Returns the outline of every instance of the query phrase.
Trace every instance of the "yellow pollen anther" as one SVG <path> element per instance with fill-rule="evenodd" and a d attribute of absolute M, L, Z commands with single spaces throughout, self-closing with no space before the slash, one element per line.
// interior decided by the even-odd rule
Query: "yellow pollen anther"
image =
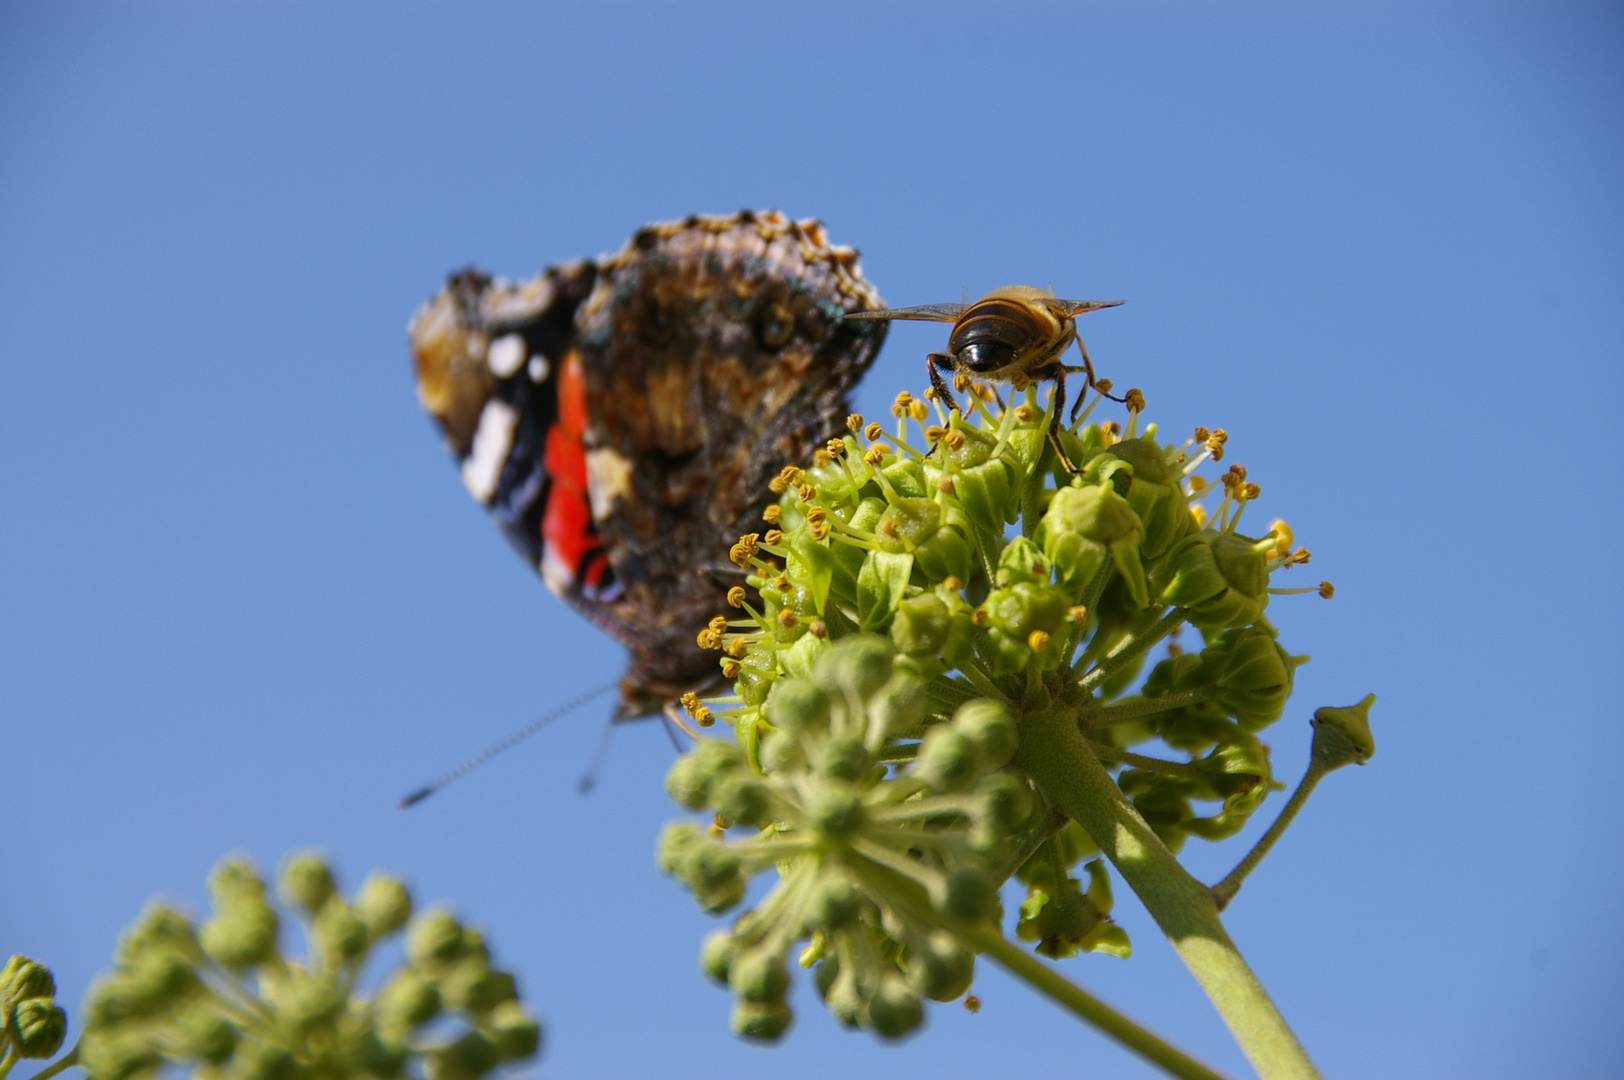
<path fill-rule="evenodd" d="M 775 503 L 767 506 L 763 511 L 762 516 L 763 520 L 770 524 L 776 525 L 781 521 L 782 513 L 782 507 Z"/>
<path fill-rule="evenodd" d="M 782 542 L 784 534 L 778 529 L 769 529 L 763 538 L 763 542 L 770 545 L 776 545 Z"/>
<path fill-rule="evenodd" d="M 907 391 L 902 391 L 897 395 L 892 408 L 892 414 L 899 417 L 908 413 L 913 400 L 911 393 Z"/>
<path fill-rule="evenodd" d="M 989 614 L 984 607 L 976 607 L 971 614 L 971 620 L 974 625 L 978 626 L 982 626 L 986 625 L 989 619 Z"/>
<path fill-rule="evenodd" d="M 939 492 L 946 494 L 956 494 L 956 489 L 952 477 L 944 475 L 939 477 L 936 483 L 936 487 Z"/>
<path fill-rule="evenodd" d="M 1275 519 L 1271 524 L 1271 531 L 1276 537 L 1275 544 L 1276 552 L 1281 555 L 1288 554 L 1294 542 L 1294 534 L 1288 523 L 1281 519 Z"/>
<path fill-rule="evenodd" d="M 996 400 L 996 396 L 990 386 L 985 383 L 977 382 L 970 387 L 970 393 L 974 396 L 986 403 L 991 403 Z"/>
<path fill-rule="evenodd" d="M 1104 394 L 1109 394 L 1114 386 L 1113 382 L 1108 379 L 1097 379 L 1094 385 L 1097 390 Z"/>
<path fill-rule="evenodd" d="M 1013 410 L 1015 418 L 1018 422 L 1026 423 L 1032 421 L 1036 415 L 1033 409 L 1029 405 L 1022 404 Z"/>
<path fill-rule="evenodd" d="M 944 441 L 950 449 L 956 451 L 962 449 L 966 442 L 966 437 L 962 431 L 956 430 L 950 430 L 944 438 Z"/>
<path fill-rule="evenodd" d="M 830 534 L 830 527 L 826 522 L 820 521 L 810 523 L 808 527 L 808 531 L 812 538 L 819 541 L 826 539 Z"/>
<path fill-rule="evenodd" d="M 1052 638 L 1048 632 L 1041 630 L 1033 630 L 1028 637 L 1028 645 L 1034 652 L 1038 652 L 1044 649 Z"/>
<path fill-rule="evenodd" d="M 1183 654 L 1183 648 L 1176 643 L 1169 642 L 1167 646 L 1167 654 L 1169 658 L 1175 658 Z"/>
<path fill-rule="evenodd" d="M 1331 599 L 1334 594 L 1334 587 L 1332 583 L 1328 581 L 1322 581 L 1318 588 L 1318 592 L 1321 597 L 1325 599 Z"/>
<path fill-rule="evenodd" d="M 1192 494 L 1196 494 L 1205 490 L 1208 486 L 1208 482 L 1202 477 L 1198 475 L 1193 475 L 1188 478 L 1189 492 Z"/>
<path fill-rule="evenodd" d="M 861 414 L 854 413 L 848 415 L 846 419 L 846 425 L 848 429 L 854 432 L 861 430 L 864 425 L 864 419 Z"/>
<path fill-rule="evenodd" d="M 708 624 L 709 629 L 719 634 L 725 633 L 728 625 L 727 618 L 723 615 L 717 615 L 712 618 Z"/>
<path fill-rule="evenodd" d="M 925 433 L 927 441 L 932 444 L 939 442 L 947 433 L 947 429 L 934 425 L 925 428 Z"/>
<path fill-rule="evenodd" d="M 935 387 L 927 387 L 924 393 L 925 399 L 933 402 L 938 400 L 938 396 L 934 388 Z"/>
<path fill-rule="evenodd" d="M 700 699 L 695 691 L 687 691 L 680 696 L 679 701 L 683 708 L 692 716 L 701 705 Z"/>
<path fill-rule="evenodd" d="M 823 448 L 817 448 L 813 454 L 812 463 L 815 468 L 823 468 L 829 465 L 833 459 L 829 453 Z"/>
<path fill-rule="evenodd" d="M 1249 501 L 1255 500 L 1260 497 L 1261 491 L 1260 487 L 1257 483 L 1248 482 L 1241 486 L 1241 497 Z"/>
<path fill-rule="evenodd" d="M 865 428 L 863 433 L 865 438 L 871 442 L 879 440 L 883 434 L 883 429 L 879 423 L 875 422 L 870 424 Z"/>
<path fill-rule="evenodd" d="M 788 592 L 792 590 L 793 586 L 786 574 L 780 573 L 774 579 L 772 583 L 774 589 L 783 592 Z"/>
<path fill-rule="evenodd" d="M 781 476 L 776 476 L 768 482 L 768 488 L 771 493 L 777 495 L 781 494 L 786 490 L 788 485 Z"/>
<path fill-rule="evenodd" d="M 816 524 L 826 520 L 827 514 L 826 509 L 820 506 L 813 506 L 806 511 L 806 519 L 809 524 Z"/>
<path fill-rule="evenodd" d="M 795 611 L 788 609 L 782 609 L 777 616 L 777 622 L 782 626 L 787 628 L 792 627 L 798 624 L 798 617 Z"/>
<path fill-rule="evenodd" d="M 720 649 L 722 645 L 722 636 L 707 626 L 699 632 L 696 639 L 696 644 L 702 649 Z"/>
<path fill-rule="evenodd" d="M 828 637 L 828 629 L 826 624 L 823 620 L 817 619 L 813 619 L 809 625 L 808 629 L 812 636 L 821 639 Z"/>
<path fill-rule="evenodd" d="M 842 439 L 830 439 L 826 445 L 825 449 L 831 458 L 837 458 L 843 455 L 847 449 L 846 442 Z"/>
<path fill-rule="evenodd" d="M 929 416 L 928 407 L 925 402 L 917 399 L 910 403 L 908 411 L 909 416 L 917 422 L 922 422 Z"/>
<path fill-rule="evenodd" d="M 811 502 L 816 496 L 816 490 L 812 485 L 802 483 L 797 490 L 797 497 L 802 502 Z"/>
<path fill-rule="evenodd" d="M 1199 426 L 1194 429 L 1193 437 L 1195 442 L 1205 444 L 1208 440 L 1211 433 L 1206 427 Z"/>
<path fill-rule="evenodd" d="M 940 584 L 942 588 L 955 592 L 963 588 L 963 582 L 957 577 L 953 575 L 948 575 Z"/>
<path fill-rule="evenodd" d="M 707 827 L 707 834 L 711 840 L 719 841 L 723 839 L 725 835 L 725 831 L 719 826 L 713 822 L 712 824 Z"/>
<path fill-rule="evenodd" d="M 1032 381 L 1029 375 L 1024 372 L 1017 372 L 1012 376 L 1011 381 L 1012 388 L 1017 392 L 1024 392 L 1032 385 Z"/>
<path fill-rule="evenodd" d="M 741 666 L 737 661 L 730 659 L 726 659 L 721 664 L 721 671 L 724 678 L 731 679 L 735 679 L 741 671 Z"/>
<path fill-rule="evenodd" d="M 1071 623 L 1079 625 L 1087 621 L 1088 613 L 1088 609 L 1082 605 L 1074 605 L 1068 609 L 1066 619 Z"/>
<path fill-rule="evenodd" d="M 887 452 L 887 447 L 883 444 L 876 444 L 867 451 L 864 456 L 864 461 L 871 466 L 878 467 L 882 465 Z"/>
<path fill-rule="evenodd" d="M 1294 564 L 1305 564 L 1309 562 L 1311 556 L 1308 549 L 1301 547 L 1292 552 L 1291 561 Z"/>
<path fill-rule="evenodd" d="M 695 721 L 701 728 L 707 728 L 713 725 L 715 721 L 713 713 L 707 706 L 701 705 L 694 714 Z"/>
<path fill-rule="evenodd" d="M 1200 505 L 1191 505 L 1190 512 L 1198 529 L 1203 528 L 1207 521 L 1207 513 L 1204 507 Z"/>
<path fill-rule="evenodd" d="M 742 568 L 747 568 L 759 550 L 758 543 L 761 535 L 754 533 L 749 533 L 741 536 L 738 542 L 731 548 L 729 553 L 730 561 Z"/>
<path fill-rule="evenodd" d="M 1127 410 L 1132 413 L 1142 413 L 1146 407 L 1144 398 L 1141 390 L 1135 388 L 1127 391 L 1124 398 Z"/>
<path fill-rule="evenodd" d="M 735 638 L 724 645 L 723 650 L 727 655 L 736 659 L 741 659 L 746 655 L 748 647 L 746 641 L 742 638 Z"/>
<path fill-rule="evenodd" d="M 952 381 L 953 389 L 961 393 L 966 391 L 970 388 L 971 381 L 970 376 L 961 372 L 955 374 Z"/>
<path fill-rule="evenodd" d="M 981 1007 L 981 1000 L 976 995 L 970 994 L 964 997 L 963 1002 L 963 1007 L 969 1012 L 973 1014 L 978 1013 Z"/>

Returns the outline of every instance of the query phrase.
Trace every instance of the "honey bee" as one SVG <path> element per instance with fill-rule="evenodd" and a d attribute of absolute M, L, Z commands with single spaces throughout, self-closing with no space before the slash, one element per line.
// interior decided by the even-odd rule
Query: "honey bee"
<path fill-rule="evenodd" d="M 974 303 L 951 303 L 847 313 L 845 319 L 954 322 L 946 352 L 926 356 L 933 392 L 952 409 L 959 408 L 940 372 L 945 368 L 962 375 L 1024 385 L 1026 380 L 1050 379 L 1054 381 L 1048 438 L 1068 472 L 1077 471 L 1060 445 L 1060 415 L 1066 400 L 1066 374 L 1084 373 L 1087 387 L 1110 396 L 1111 383 L 1096 378 L 1091 360 L 1075 327 L 1076 315 L 1119 305 L 1124 301 L 1077 301 L 1056 298 L 1051 292 L 1028 286 L 1009 286 L 992 291 Z M 1066 366 L 1060 359 L 1073 340 L 1082 356 L 1082 366 Z M 1086 394 L 1075 401 L 1070 420 L 1074 421 Z"/>

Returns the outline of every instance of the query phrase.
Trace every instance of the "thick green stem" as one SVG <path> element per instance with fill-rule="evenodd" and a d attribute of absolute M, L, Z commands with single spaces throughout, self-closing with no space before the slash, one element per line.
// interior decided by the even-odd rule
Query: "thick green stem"
<path fill-rule="evenodd" d="M 1056 807 L 1078 821 L 1138 895 L 1219 1012 L 1263 1080 L 1318 1078 L 1318 1072 L 1227 934 L 1210 891 L 1188 873 L 1145 822 L 1090 749 L 1069 709 L 1057 706 L 1041 713 L 1029 714 L 1020 721 L 1020 744 L 1012 764 L 1033 778 Z"/>
<path fill-rule="evenodd" d="M 1011 943 L 989 925 L 963 932 L 962 936 L 979 951 L 1019 978 L 1115 1040 L 1174 1076 L 1191 1080 L 1223 1080 L 1222 1075 L 1184 1053 L 1064 978 L 1032 955 Z"/>

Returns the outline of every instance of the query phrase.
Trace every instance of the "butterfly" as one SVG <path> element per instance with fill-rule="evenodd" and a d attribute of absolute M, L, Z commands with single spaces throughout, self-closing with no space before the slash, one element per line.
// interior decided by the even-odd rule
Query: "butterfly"
<path fill-rule="evenodd" d="M 843 321 L 846 314 L 884 309 L 878 293 L 863 279 L 856 250 L 830 244 L 819 221 L 792 221 L 778 211 L 744 212 L 646 225 L 617 255 L 556 265 L 516 285 L 471 269 L 457 273 L 416 314 L 408 328 L 419 399 L 442 433 L 468 490 L 551 591 L 627 647 L 630 661 L 619 685 L 618 720 L 656 714 L 689 691 L 707 692 L 722 682 L 715 655 L 698 647 L 695 633 L 724 606 L 727 589 L 744 580 L 725 552 L 742 533 L 758 530 L 772 477 L 842 430 L 850 392 L 883 343 L 886 323 Z"/>

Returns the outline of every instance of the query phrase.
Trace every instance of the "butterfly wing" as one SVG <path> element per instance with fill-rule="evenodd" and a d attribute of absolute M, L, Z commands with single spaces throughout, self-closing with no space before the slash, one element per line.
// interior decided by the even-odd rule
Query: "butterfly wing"
<path fill-rule="evenodd" d="M 603 613 L 633 658 L 623 685 L 623 711 L 645 711 L 716 675 L 716 656 L 698 649 L 693 638 L 709 617 L 725 610 L 725 588 L 742 580 L 725 556 L 740 533 L 764 531 L 760 513 L 770 497 L 766 486 L 785 464 L 806 462 L 815 447 L 843 430 L 850 390 L 872 362 L 883 340 L 885 326 L 844 322 L 845 314 L 881 307 L 879 296 L 862 278 L 855 250 L 829 245 L 821 225 L 768 211 L 655 225 L 640 231 L 620 254 L 601 263 L 599 279 L 576 319 L 591 421 L 585 441 L 593 514 L 624 595 Z"/>
<path fill-rule="evenodd" d="M 414 318 L 410 332 L 420 399 L 439 425 L 469 490 L 553 591 L 628 647 L 632 659 L 622 686 L 621 716 L 646 715 L 685 691 L 717 681 L 715 655 L 697 649 L 695 633 L 722 605 L 737 572 L 724 560 L 727 547 L 742 532 L 759 530 L 767 483 L 785 463 L 804 461 L 821 441 L 841 431 L 849 391 L 877 354 L 886 327 L 843 321 L 843 315 L 880 308 L 880 298 L 862 278 L 855 250 L 830 245 L 818 222 L 793 222 L 774 211 L 649 225 L 613 258 L 554 267 L 517 286 L 470 271 L 458 275 Z"/>

